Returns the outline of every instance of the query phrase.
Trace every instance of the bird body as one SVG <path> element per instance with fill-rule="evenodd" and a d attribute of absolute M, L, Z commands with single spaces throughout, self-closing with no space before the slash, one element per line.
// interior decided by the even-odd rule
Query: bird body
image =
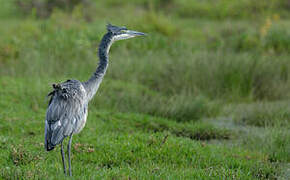
<path fill-rule="evenodd" d="M 72 135 L 80 132 L 84 127 L 86 123 L 88 112 L 88 105 L 89 103 L 96 93 L 103 78 L 107 70 L 109 58 L 108 55 L 110 47 L 114 41 L 145 35 L 144 33 L 129 30 L 124 27 L 113 26 L 109 24 L 107 27 L 107 33 L 103 37 L 99 46 L 99 64 L 96 70 L 87 82 L 81 82 L 77 80 L 68 80 L 59 84 L 53 84 L 53 91 L 48 94 L 51 98 L 46 112 L 45 129 L 45 149 L 48 151 L 53 150 L 56 145 L 61 144 L 61 152 L 64 171 L 66 175 L 66 168 L 63 147 L 63 142 L 64 138 L 69 137 L 68 150 L 69 174 L 71 177 L 71 169 L 70 152 L 72 139 Z"/>
<path fill-rule="evenodd" d="M 45 128 L 45 140 L 46 138 L 45 144 L 47 151 L 52 150 L 56 145 L 61 143 L 64 138 L 72 134 L 79 133 L 83 128 L 86 122 L 88 111 L 88 103 L 86 90 L 81 82 L 77 80 L 69 80 L 65 82 L 54 86 L 54 90 L 51 94 L 51 99 L 47 111 L 46 115 Z"/>

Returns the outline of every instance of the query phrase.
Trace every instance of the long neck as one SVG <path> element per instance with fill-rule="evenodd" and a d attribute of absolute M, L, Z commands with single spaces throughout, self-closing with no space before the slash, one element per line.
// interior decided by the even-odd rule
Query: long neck
<path fill-rule="evenodd" d="M 109 50 L 113 40 L 112 39 L 112 34 L 110 33 L 108 33 L 104 35 L 99 46 L 98 55 L 99 53 L 99 64 L 96 70 L 89 80 L 84 83 L 84 87 L 87 93 L 88 100 L 91 100 L 97 91 L 99 87 L 99 86 L 102 81 L 107 69 L 108 65 L 109 58 L 108 56 Z"/>

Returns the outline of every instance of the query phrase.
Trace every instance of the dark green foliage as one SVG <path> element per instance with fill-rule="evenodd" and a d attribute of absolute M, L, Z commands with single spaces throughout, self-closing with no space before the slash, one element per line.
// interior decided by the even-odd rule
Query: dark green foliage
<path fill-rule="evenodd" d="M 168 132 L 179 137 L 184 137 L 189 138 L 195 140 L 201 140 L 222 139 L 229 139 L 231 135 L 230 131 L 218 129 L 214 127 L 209 124 L 197 123 L 193 125 L 191 124 L 182 124 L 170 123 L 167 121 L 163 121 L 158 122 L 150 121 L 151 122 L 145 121 L 137 124 L 137 127 L 141 129 L 156 132 Z"/>

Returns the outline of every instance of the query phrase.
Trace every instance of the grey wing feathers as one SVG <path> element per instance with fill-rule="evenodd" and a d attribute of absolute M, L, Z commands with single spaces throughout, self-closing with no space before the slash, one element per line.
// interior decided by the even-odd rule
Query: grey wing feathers
<path fill-rule="evenodd" d="M 45 147 L 48 151 L 53 149 L 56 145 L 61 143 L 63 139 L 71 134 L 76 132 L 79 128 L 83 122 L 85 122 L 87 114 L 87 104 L 84 100 L 83 94 L 81 92 L 76 94 L 75 96 L 69 96 L 64 98 L 56 92 L 52 94 L 52 95 L 46 115 L 45 128 Z"/>

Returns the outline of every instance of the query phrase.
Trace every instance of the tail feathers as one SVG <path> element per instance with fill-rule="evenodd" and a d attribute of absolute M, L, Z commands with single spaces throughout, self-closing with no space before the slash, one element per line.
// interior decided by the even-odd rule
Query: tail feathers
<path fill-rule="evenodd" d="M 48 142 L 46 142 L 46 146 L 45 147 L 47 151 L 49 151 L 53 150 L 55 146 L 52 144 Z"/>
<path fill-rule="evenodd" d="M 54 124 L 48 124 L 46 120 L 45 129 L 45 148 L 48 152 L 49 151 L 53 150 L 55 146 L 61 143 L 66 136 L 64 134 L 64 129 L 57 124 L 56 128 L 55 126 L 54 128 Z"/>
<path fill-rule="evenodd" d="M 45 136 L 44 145 L 46 150 L 49 151 L 53 150 L 55 146 L 56 145 L 51 142 L 51 137 L 52 133 L 50 129 L 50 127 L 47 122 L 46 120 L 45 125 Z"/>
<path fill-rule="evenodd" d="M 45 148 L 48 152 L 49 151 L 53 150 L 55 146 L 61 143 L 65 137 L 63 134 L 63 130 L 62 128 L 58 128 L 53 131 L 50 130 L 50 128 L 48 129 L 46 129 L 45 138 Z"/>

